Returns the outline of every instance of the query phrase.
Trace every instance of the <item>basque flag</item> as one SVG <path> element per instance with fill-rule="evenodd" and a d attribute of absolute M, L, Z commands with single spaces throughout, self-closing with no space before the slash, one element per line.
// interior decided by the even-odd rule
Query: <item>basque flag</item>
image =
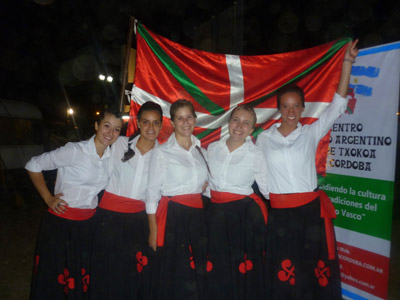
<path fill-rule="evenodd" d="M 194 134 L 201 140 L 204 147 L 228 134 L 228 120 L 230 112 L 238 105 L 248 102 L 254 106 L 257 116 L 257 128 L 253 133 L 253 137 L 280 120 L 280 115 L 276 108 L 276 90 L 293 81 L 304 89 L 306 102 L 301 123 L 308 124 L 314 122 L 332 99 L 339 81 L 346 46 L 350 39 L 346 38 L 308 49 L 280 54 L 251 56 L 212 53 L 188 48 L 154 33 L 141 24 L 137 24 L 136 30 L 137 46 L 135 77 L 131 98 L 130 118 L 127 135 L 132 134 L 136 129 L 136 114 L 142 103 L 152 101 L 161 105 L 164 115 L 163 128 L 159 138 L 160 143 L 166 141 L 173 130 L 168 118 L 170 104 L 179 99 L 187 99 L 193 103 L 197 116 L 197 124 Z M 321 142 L 317 151 L 317 170 L 319 174 L 325 174 L 326 155 L 329 142 L 329 134 Z"/>

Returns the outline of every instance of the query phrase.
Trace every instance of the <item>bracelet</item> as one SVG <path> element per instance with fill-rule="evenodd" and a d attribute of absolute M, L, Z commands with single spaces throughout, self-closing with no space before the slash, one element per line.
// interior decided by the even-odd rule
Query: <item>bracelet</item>
<path fill-rule="evenodd" d="M 351 64 L 355 63 L 356 60 L 354 59 L 348 58 L 344 58 L 343 61 L 347 61 L 353 63 Z"/>

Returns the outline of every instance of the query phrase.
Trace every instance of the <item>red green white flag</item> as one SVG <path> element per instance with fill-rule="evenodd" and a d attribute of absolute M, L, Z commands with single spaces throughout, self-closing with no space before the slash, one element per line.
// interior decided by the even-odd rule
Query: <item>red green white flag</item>
<path fill-rule="evenodd" d="M 346 38 L 308 49 L 280 54 L 251 56 L 223 54 L 219 54 L 192 49 L 169 40 L 152 32 L 143 25 L 137 24 L 137 50 L 135 78 L 131 96 L 131 108 L 127 136 L 136 130 L 136 114 L 141 104 L 150 100 L 161 105 L 165 117 L 169 117 L 169 106 L 178 99 L 187 99 L 193 103 L 197 116 L 197 125 L 194 133 L 202 142 L 205 147 L 210 143 L 228 134 L 227 125 L 230 112 L 239 104 L 248 103 L 254 106 L 257 116 L 257 129 L 253 132 L 254 137 L 280 119 L 280 115 L 276 108 L 276 90 L 293 81 L 305 90 L 306 105 L 301 122 L 306 125 L 314 122 L 332 99 L 338 85 L 345 48 L 350 39 Z M 326 154 L 329 141 L 329 135 L 323 139 L 317 155 L 318 174 L 325 174 Z M 173 130 L 168 118 L 164 118 L 163 128 L 159 138 L 160 142 L 166 141 Z"/>

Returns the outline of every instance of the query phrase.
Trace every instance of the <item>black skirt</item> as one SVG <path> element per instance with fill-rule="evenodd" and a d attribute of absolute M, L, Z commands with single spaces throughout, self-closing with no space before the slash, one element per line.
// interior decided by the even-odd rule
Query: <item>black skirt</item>
<path fill-rule="evenodd" d="M 41 300 L 51 300 L 66 299 L 70 300 L 83 299 L 88 299 L 88 291 L 90 280 L 90 262 L 92 238 L 92 230 L 93 218 L 87 220 L 81 221 L 70 220 L 62 218 L 48 212 L 42 221 L 40 228 L 35 252 L 30 299 Z"/>
<path fill-rule="evenodd" d="M 195 300 L 204 299 L 203 293 L 204 285 L 204 278 L 206 266 L 206 246 L 207 246 L 205 213 L 203 208 L 194 208 L 170 201 L 168 204 L 168 212 L 166 221 L 164 245 L 157 248 L 156 256 L 155 277 L 152 281 L 153 286 L 152 290 L 153 292 L 152 299 L 163 300 Z"/>
<path fill-rule="evenodd" d="M 335 260 L 329 260 L 324 221 L 320 216 L 320 201 L 319 197 L 308 204 L 293 208 L 271 208 L 269 212 L 266 237 L 267 244 L 266 251 L 266 277 L 267 299 L 286 300 L 286 299 L 317 300 L 341 299 L 340 272 L 337 256 Z"/>
<path fill-rule="evenodd" d="M 265 222 L 260 208 L 253 199 L 247 197 L 243 199 L 226 203 L 210 203 L 207 212 L 209 244 L 208 247 L 208 259 L 210 263 L 206 277 L 205 295 L 205 299 L 219 299 L 234 300 L 238 299 L 249 300 L 253 299 L 255 300 L 264 299 L 264 268 Z"/>
<path fill-rule="evenodd" d="M 151 279 L 151 266 L 153 262 L 152 256 L 154 251 L 148 246 L 149 228 L 147 215 L 145 211 L 136 213 L 122 213 L 98 208 L 94 219 L 94 237 L 91 272 L 92 272 L 90 288 L 90 299 L 100 300 L 105 299 L 121 300 L 130 299 L 148 299 L 150 291 L 149 286 Z"/>

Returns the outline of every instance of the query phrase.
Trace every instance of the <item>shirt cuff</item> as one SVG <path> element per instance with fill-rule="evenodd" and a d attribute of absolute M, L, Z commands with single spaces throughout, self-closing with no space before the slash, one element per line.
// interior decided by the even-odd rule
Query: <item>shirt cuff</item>
<path fill-rule="evenodd" d="M 33 158 L 27 162 L 25 166 L 25 169 L 31 172 L 38 172 L 36 173 L 42 172 L 42 168 L 37 164 L 34 158 Z"/>
<path fill-rule="evenodd" d="M 150 202 L 146 202 L 145 205 L 146 209 L 146 213 L 149 214 L 156 214 L 157 210 L 158 203 L 154 202 L 148 203 Z"/>
<path fill-rule="evenodd" d="M 336 92 L 332 101 L 339 102 L 345 102 L 347 104 L 348 101 L 347 97 L 343 97 L 337 93 Z"/>
<path fill-rule="evenodd" d="M 211 192 L 210 194 L 211 188 L 208 186 L 202 195 L 207 196 L 205 197 L 211 198 Z"/>

